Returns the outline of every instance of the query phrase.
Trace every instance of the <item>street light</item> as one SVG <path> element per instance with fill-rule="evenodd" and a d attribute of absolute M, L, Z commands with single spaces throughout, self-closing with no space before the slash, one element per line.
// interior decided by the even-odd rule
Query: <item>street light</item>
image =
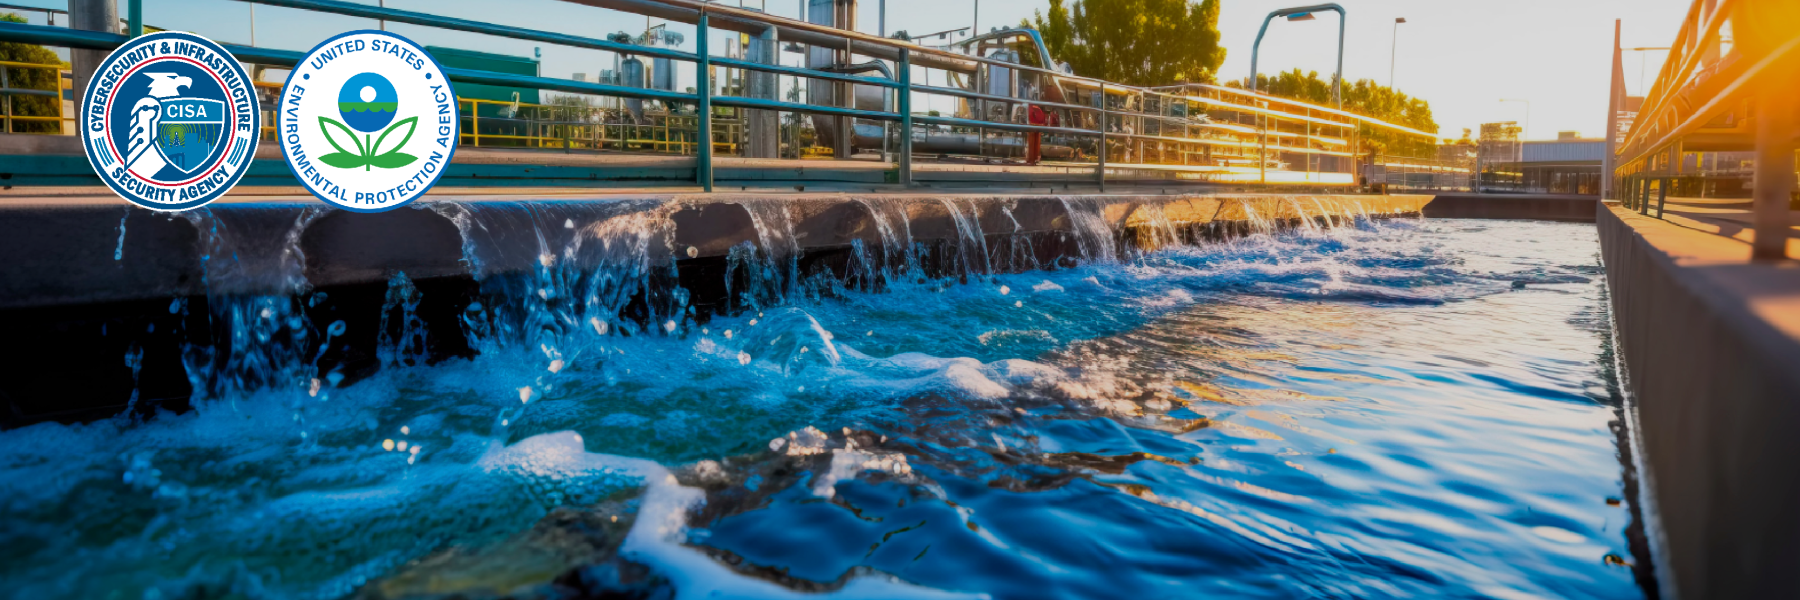
<path fill-rule="evenodd" d="M 1333 95 L 1338 109 L 1342 109 L 1341 88 L 1343 69 L 1344 43 L 1346 12 L 1344 8 L 1334 3 L 1282 9 L 1269 13 L 1261 27 L 1252 50 L 1252 71 L 1248 82 L 1250 91 L 1257 91 L 1257 79 L 1260 44 L 1265 35 L 1270 22 L 1277 17 L 1285 17 L 1292 22 L 1307 21 L 1316 19 L 1313 13 L 1325 11 L 1336 11 L 1340 16 L 1339 45 L 1336 78 L 1333 84 Z"/>
<path fill-rule="evenodd" d="M 1640 59 L 1640 94 L 1647 96 L 1649 92 L 1644 89 L 1644 81 L 1647 68 L 1647 59 Z M 1623 49 L 1624 51 L 1635 52 L 1664 51 L 1670 50 L 1670 47 L 1640 47 L 1636 48 L 1629 48 Z"/>
<path fill-rule="evenodd" d="M 1522 132 L 1522 137 L 1529 138 L 1529 132 L 1531 105 L 1530 100 L 1518 99 L 1500 99 L 1499 101 L 1503 103 L 1508 102 L 1523 102 L 1526 106 L 1526 117 L 1525 126 Z"/>
<path fill-rule="evenodd" d="M 1397 54 L 1397 33 L 1398 25 L 1407 23 L 1406 18 L 1396 18 L 1393 30 L 1393 43 L 1390 53 L 1390 90 L 1394 89 L 1395 78 L 1394 77 Z"/>

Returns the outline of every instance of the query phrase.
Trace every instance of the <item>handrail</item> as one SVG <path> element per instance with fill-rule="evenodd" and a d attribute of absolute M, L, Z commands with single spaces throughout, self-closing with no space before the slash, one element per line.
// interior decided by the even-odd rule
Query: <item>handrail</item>
<path fill-rule="evenodd" d="M 1090 137 L 1110 140 L 1167 142 L 1187 147 L 1169 152 L 1197 152 L 1197 146 L 1248 149 L 1265 161 L 1272 152 L 1352 156 L 1356 153 L 1329 148 L 1349 146 L 1345 139 L 1298 133 L 1298 122 L 1325 127 L 1354 128 L 1358 122 L 1426 137 L 1434 135 L 1342 111 L 1253 94 L 1281 105 L 1303 107 L 1317 116 L 1291 113 L 1269 108 L 1236 104 L 1217 98 L 1185 95 L 1160 88 L 1126 86 L 1052 70 L 869 35 L 696 0 L 563 0 L 578 4 L 626 9 L 675 20 L 692 19 L 701 38 L 698 52 L 639 45 L 335 0 L 243 0 L 250 3 L 307 10 L 611 52 L 693 62 L 701 67 L 695 93 L 446 67 L 443 72 L 451 81 L 663 102 L 669 105 L 705 106 L 789 112 L 881 122 L 915 123 L 1002 132 Z M 901 77 L 873 77 L 709 55 L 705 50 L 710 20 L 741 32 L 758 24 L 788 29 L 781 37 L 791 40 L 837 39 L 852 54 L 881 57 L 890 53 L 900 61 Z M 707 65 L 893 90 L 903 98 L 899 110 L 866 110 L 845 106 L 827 106 L 739 96 L 714 96 L 714 75 Z M 983 93 L 977 90 L 912 84 L 909 66 L 974 71 L 983 65 L 1046 75 L 1052 80 L 1044 85 L 1076 86 L 1079 91 L 1096 87 L 1110 98 L 1119 93 L 1145 99 L 1114 108 L 1110 99 L 1102 107 Z M 1102 115 L 1094 129 L 912 114 L 908 108 L 914 92 Z M 112 50 L 131 38 L 112 33 L 0 22 L 0 40 L 92 50 Z M 1128 108 L 1148 108 L 1152 99 L 1188 104 L 1189 112 L 1216 110 L 1261 114 L 1289 124 L 1289 131 L 1271 128 L 1261 129 Z M 292 68 L 305 56 L 300 52 L 225 44 L 224 48 L 243 62 Z M 1302 148 L 1244 141 L 1248 134 L 1292 140 Z M 1119 119 L 1140 125 L 1144 132 L 1110 131 Z M 702 139 L 714 115 L 703 109 L 685 118 L 701 118 Z M 914 62 L 908 55 L 944 60 Z M 142 0 L 126 0 L 136 10 Z M 1148 135 L 1160 131 L 1182 136 Z M 1197 128 L 1231 133 L 1204 133 Z M 1098 171 L 1107 169 L 1103 157 Z M 1224 156 L 1239 156 L 1236 149 Z"/>
<path fill-rule="evenodd" d="M 1689 16 L 1679 34 L 1673 48 L 1687 48 L 1677 70 L 1671 71 L 1675 66 L 1674 61 L 1666 61 L 1646 97 L 1646 101 L 1627 136 L 1625 142 L 1616 146 L 1615 155 L 1621 156 L 1631 153 L 1635 157 L 1652 151 L 1661 145 L 1652 146 L 1650 151 L 1641 149 L 1646 137 L 1672 105 L 1668 102 L 1669 90 L 1679 81 L 1685 81 L 1691 76 L 1707 46 L 1719 42 L 1723 25 L 1740 0 L 1721 0 L 1710 16 L 1697 43 L 1690 44 L 1686 43 L 1692 37 L 1701 3 L 1696 3 L 1691 7 Z"/>

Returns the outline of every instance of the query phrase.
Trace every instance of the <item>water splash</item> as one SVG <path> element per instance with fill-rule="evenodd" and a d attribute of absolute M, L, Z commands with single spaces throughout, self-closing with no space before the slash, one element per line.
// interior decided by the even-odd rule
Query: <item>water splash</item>
<path fill-rule="evenodd" d="M 119 234 L 117 240 L 117 245 L 113 257 L 114 261 L 121 261 L 123 256 L 123 249 L 125 241 L 127 221 L 131 213 L 130 207 L 125 207 L 123 215 L 121 217 L 118 228 Z"/>
<path fill-rule="evenodd" d="M 1116 261 L 1119 255 L 1114 238 L 1114 232 L 1104 214 L 1105 206 L 1100 199 L 1063 196 L 1060 199 L 1070 219 L 1072 229 L 1083 257 L 1090 261 L 1105 263 Z"/>

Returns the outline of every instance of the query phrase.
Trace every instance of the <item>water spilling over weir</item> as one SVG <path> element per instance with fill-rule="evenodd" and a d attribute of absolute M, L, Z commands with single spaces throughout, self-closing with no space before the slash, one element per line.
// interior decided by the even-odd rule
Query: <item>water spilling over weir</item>
<path fill-rule="evenodd" d="M 1588 499 L 1618 494 L 1613 401 L 1593 355 L 1602 346 L 1590 233 L 1505 223 L 1436 225 L 1410 218 L 1420 203 L 1401 197 L 873 197 L 441 202 L 372 216 L 277 204 L 219 205 L 184 219 L 113 209 L 48 214 L 99 243 L 91 270 L 20 278 L 40 304 L 7 306 L 13 338 L 54 328 L 75 334 L 11 379 L 8 399 L 44 402 L 0 435 L 0 486 L 6 491 L 9 594 L 289 598 L 731 596 L 786 597 L 816 592 L 853 597 L 1107 597 L 1123 587 L 1266 597 L 1519 594 L 1636 597 L 1626 539 L 1634 514 Z M 118 381 L 72 378 L 64 361 L 117 363 Z M 1534 316 L 1518 337 L 1495 325 L 1502 309 Z M 1472 414 L 1490 420 L 1481 439 L 1444 443 L 1468 434 Z M 79 301 L 91 319 L 71 320 L 63 303 Z"/>
<path fill-rule="evenodd" d="M 1417 214 L 1423 197 L 1329 197 L 1300 199 L 1275 196 L 1058 198 L 873 196 L 809 198 L 663 198 L 642 200 L 437 202 L 387 214 L 358 215 L 282 203 L 225 205 L 170 218 L 131 208 L 104 230 L 115 260 L 20 271 L 3 308 L 22 310 L 17 338 L 48 338 L 65 346 L 23 372 L 41 374 L 40 381 L 14 383 L 15 419 L 89 419 L 122 408 L 129 393 L 180 408 L 188 396 L 214 397 L 274 385 L 308 385 L 316 377 L 359 379 L 381 367 L 428 363 L 537 339 L 653 333 L 678 336 L 714 317 L 832 295 L 842 290 L 878 291 L 900 282 L 971 278 L 1118 260 L 1131 252 L 1373 216 Z M 144 348 L 146 374 L 96 383 L 113 388 L 87 399 L 32 405 L 84 361 L 114 360 L 123 341 Z M 21 241 L 54 229 L 59 237 L 99 234 L 98 217 L 119 210 L 78 207 L 44 211 L 9 220 Z M 122 322 L 74 335 L 34 335 L 33 325 L 68 330 L 67 307 L 81 306 L 82 320 Z"/>

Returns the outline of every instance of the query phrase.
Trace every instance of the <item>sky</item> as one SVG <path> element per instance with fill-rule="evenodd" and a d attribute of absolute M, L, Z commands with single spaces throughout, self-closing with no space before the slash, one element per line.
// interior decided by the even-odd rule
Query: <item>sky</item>
<path fill-rule="evenodd" d="M 1613 19 L 1623 19 L 1623 47 L 1661 47 L 1672 43 L 1691 0 L 1337 0 L 1348 12 L 1344 64 L 1346 80 L 1370 79 L 1387 84 L 1391 73 L 1397 89 L 1430 102 L 1442 137 L 1459 137 L 1462 129 L 1493 121 L 1529 122 L 1527 138 L 1548 139 L 1565 130 L 1596 138 L 1604 128 Z M 352 29 L 375 27 L 372 21 L 265 6 L 255 6 L 255 40 L 251 40 L 251 5 L 231 0 L 143 0 L 148 25 L 185 29 L 224 42 L 304 51 L 331 35 Z M 592 37 L 620 30 L 642 31 L 645 17 L 554 0 L 351 0 L 367 4 L 383 1 L 390 7 Z M 612 67 L 610 53 L 403 25 L 388 27 L 421 43 L 541 58 L 544 76 L 565 77 Z M 1337 16 L 1323 15 L 1311 22 L 1274 21 L 1263 43 L 1259 67 L 1264 74 L 1298 67 L 1327 76 L 1336 68 Z M 1272 10 L 1316 0 L 1223 0 L 1219 25 L 1227 55 L 1219 79 L 1241 79 L 1248 75 L 1252 44 L 1264 16 Z M 887 30 L 920 34 L 967 26 L 976 21 L 976 0 L 887 0 Z M 979 28 L 1013 25 L 1050 5 L 1049 0 L 980 0 Z M 1665 56 L 1660 52 L 1635 52 L 1625 57 L 1628 89 L 1634 94 L 1651 83 Z M 857 29 L 874 34 L 879 27 L 880 0 L 860 0 Z M 778 16 L 797 17 L 800 0 L 740 0 Z M 9 4 L 63 8 L 67 0 L 8 0 Z M 1395 17 L 1407 18 L 1397 34 L 1398 53 L 1392 53 Z M 687 50 L 693 47 L 693 26 L 671 25 L 688 36 Z M 32 23 L 43 23 L 43 14 L 27 14 Z"/>

